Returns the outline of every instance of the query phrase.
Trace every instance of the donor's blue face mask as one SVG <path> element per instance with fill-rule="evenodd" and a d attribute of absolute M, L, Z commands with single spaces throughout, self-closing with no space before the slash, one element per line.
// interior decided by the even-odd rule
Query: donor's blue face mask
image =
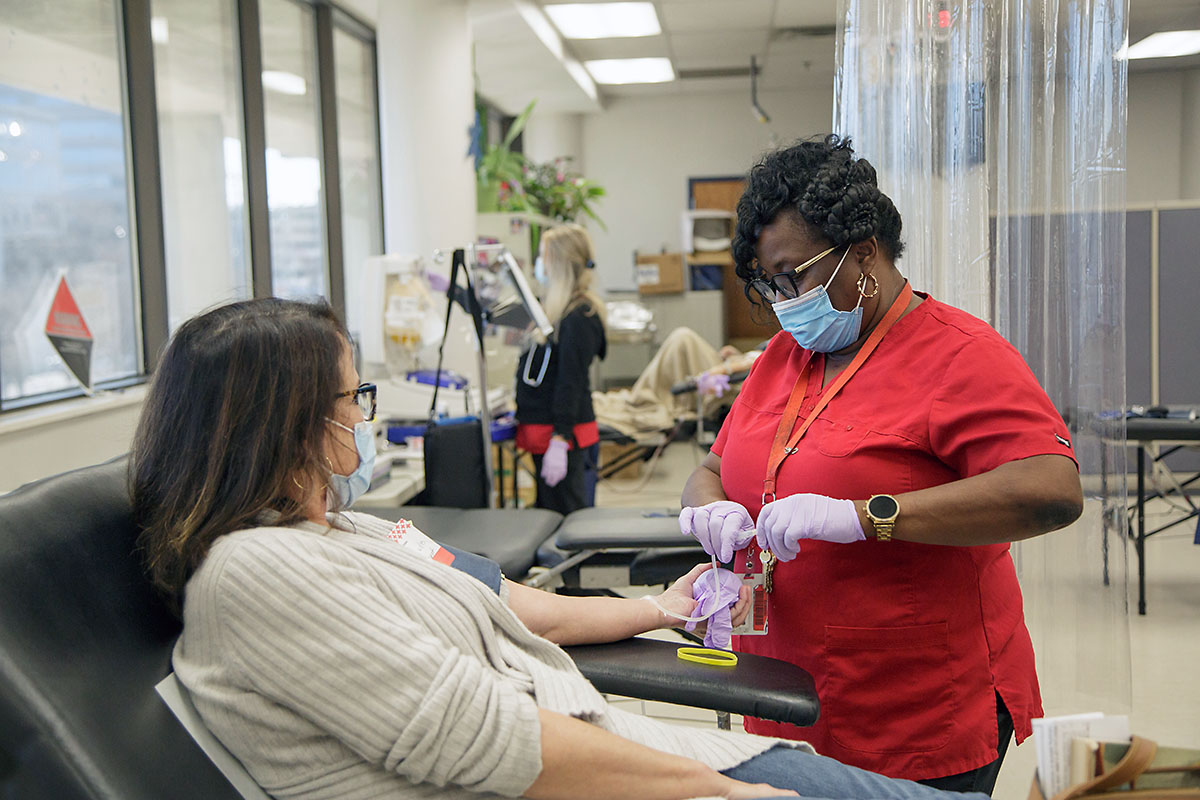
<path fill-rule="evenodd" d="M 373 427 L 369 422 L 359 422 L 352 428 L 331 419 L 327 419 L 331 424 L 350 432 L 354 435 L 356 449 L 359 457 L 359 465 L 350 475 L 345 476 L 334 473 L 330 475 L 330 488 L 336 493 L 341 509 L 349 508 L 370 486 L 376 455 L 376 451 Z"/>
<path fill-rule="evenodd" d="M 840 311 L 833 306 L 827 291 L 839 271 L 849 251 L 849 246 L 825 286 L 819 286 L 797 297 L 771 304 L 783 330 L 791 334 L 799 346 L 814 352 L 827 353 L 837 352 L 851 345 L 860 335 L 863 309 L 861 295 L 855 308 L 850 311 Z"/>

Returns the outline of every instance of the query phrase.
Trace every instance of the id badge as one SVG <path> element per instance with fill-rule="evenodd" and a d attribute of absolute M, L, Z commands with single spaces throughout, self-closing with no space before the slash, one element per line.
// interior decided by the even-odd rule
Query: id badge
<path fill-rule="evenodd" d="M 388 538 L 414 553 L 447 565 L 451 564 L 455 560 L 455 556 L 421 531 L 411 521 L 404 519 L 400 519 L 389 533 Z"/>
<path fill-rule="evenodd" d="M 751 546 L 746 550 L 743 565 L 746 571 L 741 574 L 742 584 L 751 588 L 751 610 L 744 621 L 732 629 L 732 635 L 765 635 L 768 631 L 768 597 L 764 564 L 758 556 L 757 547 Z"/>

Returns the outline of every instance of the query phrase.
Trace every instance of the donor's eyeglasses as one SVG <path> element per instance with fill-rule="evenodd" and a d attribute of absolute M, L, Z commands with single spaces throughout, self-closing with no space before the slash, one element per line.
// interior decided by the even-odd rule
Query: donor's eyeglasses
<path fill-rule="evenodd" d="M 785 272 L 769 275 L 765 273 L 748 281 L 748 288 L 753 291 L 767 304 L 797 297 L 799 293 L 799 275 L 818 261 L 834 251 L 838 247 L 834 246 L 820 253 L 798 266 Z"/>
<path fill-rule="evenodd" d="M 352 397 L 362 413 L 364 421 L 369 422 L 374 420 L 376 413 L 377 385 L 372 383 L 362 383 L 355 389 L 339 393 L 335 397 L 339 399 L 345 397 Z"/>

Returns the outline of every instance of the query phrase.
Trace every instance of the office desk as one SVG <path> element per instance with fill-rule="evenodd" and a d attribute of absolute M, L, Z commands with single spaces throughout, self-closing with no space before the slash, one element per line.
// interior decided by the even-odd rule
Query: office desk
<path fill-rule="evenodd" d="M 406 503 L 422 491 L 425 487 L 424 462 L 418 453 L 402 457 L 387 452 L 379 454 L 381 459 L 387 458 L 393 462 L 389 480 L 364 494 L 355 504 L 355 510 L 389 509 L 398 507 Z"/>
<path fill-rule="evenodd" d="M 1175 492 L 1175 487 L 1168 488 L 1165 493 L 1156 491 L 1147 496 L 1145 487 L 1146 448 L 1154 444 L 1167 444 L 1172 445 L 1158 455 L 1151 458 L 1151 465 L 1182 448 L 1200 446 L 1200 420 L 1139 417 L 1126 419 L 1127 439 L 1131 445 L 1135 444 L 1137 448 L 1137 470 L 1136 531 L 1131 532 L 1138 560 L 1138 615 L 1146 615 L 1145 582 L 1145 539 L 1200 515 L 1200 510 L 1187 498 L 1186 493 L 1180 492 L 1192 510 L 1187 514 L 1150 531 L 1145 530 L 1145 500 L 1168 496 Z M 1178 482 L 1181 490 L 1200 480 L 1200 472 Z"/>

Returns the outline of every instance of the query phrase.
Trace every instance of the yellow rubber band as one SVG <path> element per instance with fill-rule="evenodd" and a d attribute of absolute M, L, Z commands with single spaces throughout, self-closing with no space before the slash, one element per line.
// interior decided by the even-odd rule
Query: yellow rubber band
<path fill-rule="evenodd" d="M 677 651 L 677 658 L 687 661 L 718 666 L 735 666 L 738 662 L 737 654 L 727 651 L 698 647 L 680 647 Z"/>

